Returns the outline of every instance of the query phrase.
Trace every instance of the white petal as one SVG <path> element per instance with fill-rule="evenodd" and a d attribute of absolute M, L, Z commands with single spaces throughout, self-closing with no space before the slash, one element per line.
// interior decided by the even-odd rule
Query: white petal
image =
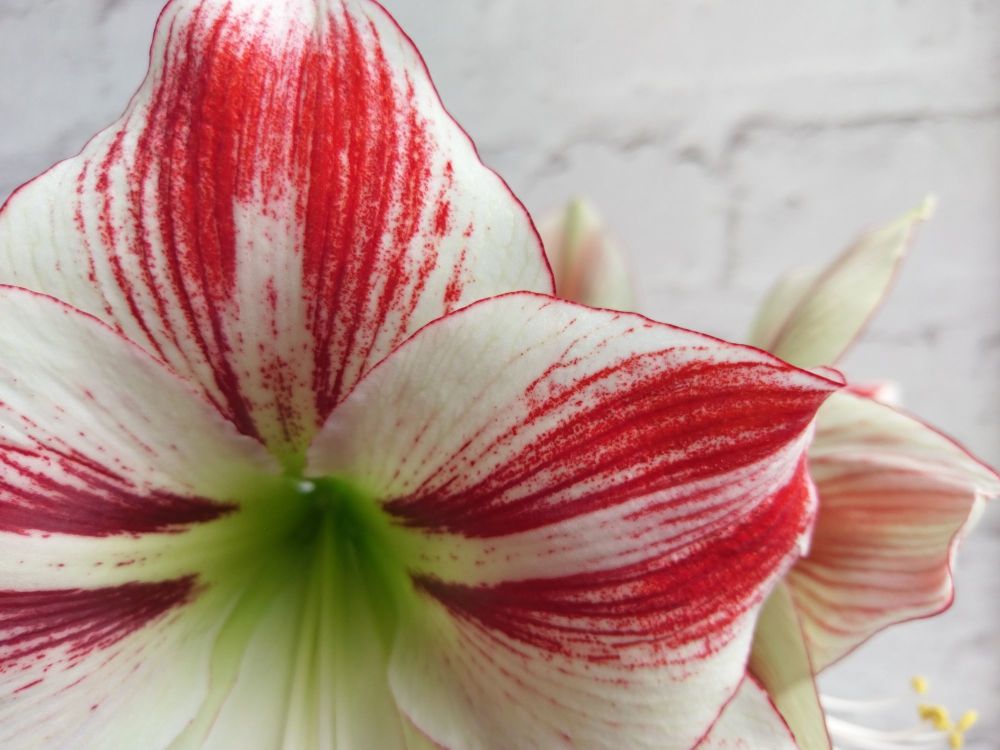
<path fill-rule="evenodd" d="M 195 560 L 189 557 L 175 565 L 166 549 L 196 549 L 196 540 L 216 539 L 216 546 L 237 545 L 269 512 L 269 502 L 288 494 L 278 466 L 260 444 L 242 435 L 205 399 L 145 353 L 90 316 L 47 297 L 21 289 L 0 286 L 0 460 L 0 589 L 76 588 L 118 584 L 146 578 L 155 580 L 199 571 Z M 206 560 L 220 551 L 205 549 Z"/>
<path fill-rule="evenodd" d="M 753 678 L 748 676 L 741 685 L 733 700 L 728 704 L 708 737 L 697 746 L 697 750 L 799 750 L 790 730 L 761 685 Z"/>
<path fill-rule="evenodd" d="M 798 563 L 788 579 L 816 670 L 823 669 L 880 630 L 892 624 L 940 612 L 951 604 L 953 593 L 952 567 L 959 543 L 977 519 L 987 499 L 1000 495 L 1000 477 L 951 439 L 923 423 L 884 404 L 850 393 L 836 394 L 819 412 L 817 436 L 809 452 L 811 470 L 820 496 L 820 509 L 810 555 Z"/>
<path fill-rule="evenodd" d="M 811 367 L 834 364 L 855 339 L 887 293 L 917 223 L 930 217 L 933 201 L 928 198 L 922 206 L 888 226 L 865 236 L 822 271 L 809 270 L 796 272 L 781 281 L 764 303 L 752 329 L 750 342 L 800 366 Z"/>
<path fill-rule="evenodd" d="M 0 744 L 5 748 L 71 747 L 86 748 L 163 747 L 196 710 L 206 686 L 208 657 L 214 634 L 244 580 L 240 569 L 252 570 L 262 542 L 296 519 L 295 507 L 277 516 L 268 505 L 286 497 L 278 466 L 260 444 L 240 434 L 210 403 L 145 353 L 95 319 L 54 300 L 26 290 L 0 286 L 0 545 Z"/>

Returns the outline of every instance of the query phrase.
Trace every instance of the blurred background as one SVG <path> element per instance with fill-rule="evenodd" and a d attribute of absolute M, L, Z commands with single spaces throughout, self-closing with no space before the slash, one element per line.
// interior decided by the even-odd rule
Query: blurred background
<path fill-rule="evenodd" d="M 1000 3 L 983 0 L 764 0 L 754 3 L 683 0 L 383 0 L 424 54 L 446 106 L 477 142 L 484 160 L 505 178 L 539 221 L 576 195 L 591 198 L 631 259 L 643 311 L 656 318 L 737 340 L 745 336 L 755 308 L 776 276 L 797 265 L 825 263 L 864 230 L 890 221 L 934 192 L 940 201 L 935 217 L 921 228 L 891 297 L 842 367 L 854 379 L 890 378 L 900 383 L 906 405 L 995 464 L 1000 462 Z M 0 199 L 51 163 L 76 153 L 89 136 L 115 119 L 144 75 L 149 39 L 162 0 L 0 0 Z M 985 714 L 969 738 L 968 748 L 996 749 L 1000 725 L 1000 509 L 993 508 L 959 556 L 957 605 L 943 617 L 892 629 L 834 668 L 823 681 L 828 693 L 851 698 L 905 697 L 904 704 L 881 717 L 902 726 L 916 716 L 906 682 L 916 672 L 931 678 L 931 697 L 958 713 L 973 706 Z"/>

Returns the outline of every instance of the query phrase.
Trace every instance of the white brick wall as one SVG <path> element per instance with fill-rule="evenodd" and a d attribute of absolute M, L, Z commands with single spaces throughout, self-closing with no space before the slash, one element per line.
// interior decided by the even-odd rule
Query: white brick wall
<path fill-rule="evenodd" d="M 577 193 L 595 199 L 640 269 L 641 297 L 651 315 L 733 338 L 742 337 L 757 302 L 778 273 L 794 264 L 824 262 L 864 228 L 893 218 L 933 190 L 940 199 L 938 215 L 921 232 L 892 297 L 844 368 L 857 378 L 889 377 L 901 382 L 908 405 L 996 462 L 1000 456 L 1000 3 L 983 0 L 762 0 L 754 3 L 684 0 L 384 0 L 424 52 L 447 106 L 474 136 L 486 161 L 497 169 L 538 216 Z M 160 0 L 0 0 L 0 197 L 56 159 L 75 153 L 91 133 L 117 116 L 144 72 L 148 37 Z M 984 710 L 1000 703 L 1000 513 L 993 512 L 960 558 L 958 606 L 943 618 L 901 628 L 875 642 L 830 675 L 830 690 L 857 697 L 900 691 L 911 670 L 930 672 L 956 711 L 975 703 Z M 977 737 L 1000 736 L 996 715 Z"/>

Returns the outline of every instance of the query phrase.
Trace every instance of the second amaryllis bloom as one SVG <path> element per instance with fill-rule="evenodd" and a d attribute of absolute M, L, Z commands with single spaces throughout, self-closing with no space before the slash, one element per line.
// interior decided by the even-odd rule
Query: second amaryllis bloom
<path fill-rule="evenodd" d="M 906 621 L 939 613 L 951 605 L 954 589 L 952 570 L 960 542 L 980 517 L 987 501 L 1000 495 L 1000 476 L 948 436 L 884 401 L 892 387 L 853 386 L 832 397 L 818 413 L 816 435 L 809 449 L 809 466 L 820 496 L 820 509 L 809 555 L 798 562 L 769 601 L 757 630 L 751 666 L 767 685 L 802 747 L 826 750 L 831 744 L 812 676 L 838 661 L 880 630 Z M 859 335 L 886 296 L 917 224 L 930 216 L 933 204 L 930 200 L 886 227 L 863 236 L 825 268 L 795 271 L 782 278 L 764 302 L 752 329 L 751 342 L 803 367 L 837 362 Z M 884 747 L 897 747 L 892 734 L 868 733 Z M 942 723 L 944 733 L 954 732 L 950 746 L 961 745 L 960 731 Z M 901 748 L 912 738 L 897 733 Z"/>
<path fill-rule="evenodd" d="M 3 748 L 202 748 L 384 750 L 423 748 L 692 748 L 703 738 L 742 683 L 757 610 L 805 543 L 816 507 L 803 456 L 814 413 L 839 383 L 756 350 L 625 314 L 592 310 L 552 298 L 551 274 L 527 214 L 442 108 L 416 50 L 380 6 L 365 0 L 174 0 L 159 19 L 148 77 L 121 120 L 94 138 L 82 152 L 16 192 L 0 214 L 0 725 Z"/>
<path fill-rule="evenodd" d="M 981 514 L 987 500 L 1000 495 L 1000 476 L 952 439 L 884 401 L 891 388 L 851 386 L 827 400 L 818 412 L 815 436 L 808 449 L 809 469 L 819 494 L 819 512 L 808 554 L 796 563 L 768 601 L 757 624 L 748 677 L 700 749 L 719 750 L 743 745 L 780 750 L 830 750 L 831 736 L 813 677 L 887 626 L 941 612 L 950 605 L 953 594 L 952 566 L 960 542 Z M 917 223 L 929 217 L 932 205 L 929 201 L 899 220 L 862 238 L 825 268 L 797 270 L 782 278 L 765 300 L 752 327 L 750 342 L 802 367 L 835 364 L 855 340 L 886 295 Z M 837 747 L 889 748 L 910 747 L 918 735 L 932 746 L 960 745 L 962 729 L 941 722 L 937 732 L 880 732 L 837 723 Z M 598 296 L 588 291 L 576 296 L 577 301 L 594 305 Z M 619 294 L 620 277 L 610 279 L 608 293 Z M 571 268 L 571 278 L 589 278 L 586 269 Z M 566 267 L 555 263 L 557 289 Z"/>

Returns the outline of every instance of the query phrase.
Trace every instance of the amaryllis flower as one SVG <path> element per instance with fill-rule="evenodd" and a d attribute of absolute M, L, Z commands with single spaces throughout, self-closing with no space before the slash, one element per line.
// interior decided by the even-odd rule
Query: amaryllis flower
<path fill-rule="evenodd" d="M 808 451 L 810 473 L 817 485 L 820 508 L 808 555 L 798 561 L 768 601 L 758 621 L 748 677 L 701 748 L 711 750 L 739 747 L 826 749 L 831 747 L 826 718 L 813 677 L 876 633 L 893 624 L 938 613 L 950 606 L 953 590 L 951 568 L 959 542 L 975 522 L 988 498 L 1000 495 L 999 475 L 947 436 L 887 403 L 893 390 L 886 383 L 875 386 L 853 386 L 832 396 L 819 411 L 815 437 Z M 864 237 L 826 268 L 796 271 L 783 278 L 766 300 L 754 324 L 751 342 L 805 368 L 834 364 L 857 337 L 886 294 L 916 223 L 930 215 L 929 202 L 891 225 Z M 916 737 L 901 733 L 855 732 L 844 722 L 834 725 L 841 747 L 855 747 L 851 740 L 864 740 L 864 747 L 907 747 Z M 597 298 L 589 292 L 575 296 L 578 301 L 592 305 Z M 557 289 L 564 268 L 555 263 Z M 941 726 L 945 731 L 960 732 L 959 727 Z M 587 273 L 574 267 L 574 278 Z"/>
<path fill-rule="evenodd" d="M 754 671 L 771 686 L 777 704 L 805 747 L 829 747 L 812 677 L 888 626 L 945 611 L 953 599 L 952 566 L 960 541 L 977 520 L 987 499 L 1000 495 L 1000 476 L 952 439 L 886 402 L 892 390 L 883 386 L 856 386 L 833 396 L 820 410 L 814 442 L 809 449 L 809 466 L 820 496 L 820 511 L 809 555 L 798 562 L 770 601 L 757 631 L 753 663 Z M 795 272 L 782 280 L 764 302 L 750 341 L 804 367 L 836 362 L 852 343 L 885 296 L 916 224 L 929 216 L 932 206 L 930 201 L 885 228 L 863 237 L 824 270 Z"/>
<path fill-rule="evenodd" d="M 815 410 L 839 384 L 759 351 L 628 315 L 593 310 L 555 299 L 540 245 L 526 213 L 443 110 L 415 49 L 378 4 L 361 0 L 174 0 L 159 19 L 149 76 L 121 119 L 69 159 L 15 193 L 0 215 L 0 741 L 3 748 L 339 748 L 691 748 L 705 735 L 742 682 L 757 611 L 805 543 L 816 503 L 803 456 Z"/>

